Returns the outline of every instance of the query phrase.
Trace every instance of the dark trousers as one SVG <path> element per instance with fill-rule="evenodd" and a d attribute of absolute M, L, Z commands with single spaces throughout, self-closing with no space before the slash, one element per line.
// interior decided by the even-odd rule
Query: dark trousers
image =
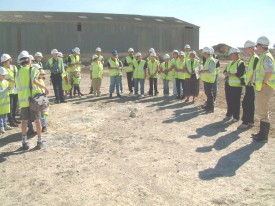
<path fill-rule="evenodd" d="M 154 92 L 156 96 L 158 94 L 157 83 L 157 78 L 151 78 L 150 76 L 149 81 L 150 86 L 149 91 L 149 95 L 153 95 L 153 90 L 154 88 Z"/>
<path fill-rule="evenodd" d="M 205 94 L 207 98 L 206 108 L 207 107 L 209 109 L 214 109 L 214 97 L 213 92 L 214 84 L 212 83 L 204 82 L 204 88 Z"/>
<path fill-rule="evenodd" d="M 233 118 L 239 120 L 240 118 L 240 102 L 242 90 L 242 87 L 233 87 L 228 85 L 230 84 L 226 83 L 225 86 L 225 91 L 227 106 L 227 111 L 226 116 L 231 117 L 233 116 Z"/>
<path fill-rule="evenodd" d="M 184 92 L 184 81 L 185 80 L 176 78 L 176 82 L 177 92 L 177 96 L 181 96 L 181 85 Z M 182 97 L 184 97 L 184 94 L 182 94 Z"/>
<path fill-rule="evenodd" d="M 74 89 L 73 93 L 75 96 L 77 92 L 78 96 L 81 95 L 80 89 L 79 85 L 74 85 Z"/>
<path fill-rule="evenodd" d="M 64 99 L 63 95 L 62 82 L 62 78 L 60 73 L 54 74 L 53 72 L 51 75 L 51 79 L 54 91 L 54 92 L 56 99 L 56 100 L 60 101 L 58 100 L 63 101 Z"/>
<path fill-rule="evenodd" d="M 132 80 L 133 76 L 133 72 L 126 72 L 127 78 L 128 88 L 130 92 L 133 92 L 133 78 Z"/>
<path fill-rule="evenodd" d="M 243 113 L 242 120 L 244 124 L 253 123 L 254 123 L 255 104 L 254 102 L 255 100 L 255 92 L 253 86 L 246 86 L 245 89 L 246 89 L 244 98 L 243 99 L 242 103 Z"/>
<path fill-rule="evenodd" d="M 10 113 L 8 115 L 8 119 L 9 123 L 13 122 L 15 120 L 15 116 L 17 107 L 18 98 L 18 94 L 9 94 L 10 100 Z"/>

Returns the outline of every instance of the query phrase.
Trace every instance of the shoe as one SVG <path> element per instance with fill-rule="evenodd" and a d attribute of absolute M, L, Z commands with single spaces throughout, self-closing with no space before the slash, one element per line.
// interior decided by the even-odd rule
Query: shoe
<path fill-rule="evenodd" d="M 180 96 L 176 96 L 175 100 L 176 99 L 180 99 Z"/>
<path fill-rule="evenodd" d="M 120 94 L 116 94 L 118 95 L 116 96 L 120 98 L 122 96 Z"/>
<path fill-rule="evenodd" d="M 129 94 L 133 94 L 133 91 L 130 91 Z"/>
<path fill-rule="evenodd" d="M 93 91 L 90 91 L 89 94 L 93 94 Z"/>
<path fill-rule="evenodd" d="M 3 127 L 1 127 L 0 132 L 0 134 L 4 134 L 5 132 L 5 131 Z"/>
<path fill-rule="evenodd" d="M 44 144 L 42 140 L 38 140 L 37 143 L 37 147 L 36 145 L 37 149 L 42 149 L 44 146 Z"/>
<path fill-rule="evenodd" d="M 29 145 L 28 142 L 22 142 L 22 146 L 23 150 L 28 150 L 29 149 Z"/>
<path fill-rule="evenodd" d="M 227 116 L 225 116 L 223 120 L 223 121 L 227 121 L 231 120 L 231 117 Z"/>
<path fill-rule="evenodd" d="M 42 127 L 42 132 L 47 132 L 47 127 Z"/>
<path fill-rule="evenodd" d="M 21 124 L 21 121 L 19 121 L 15 119 L 14 118 L 14 123 L 19 124 Z"/>
<path fill-rule="evenodd" d="M 270 123 L 261 121 L 260 124 L 260 130 L 259 134 L 261 135 L 255 136 L 254 135 L 253 140 L 257 142 L 265 143 L 268 142 L 268 138 L 270 127 Z"/>
<path fill-rule="evenodd" d="M 144 95 L 141 95 L 141 97 L 144 97 Z"/>
<path fill-rule="evenodd" d="M 249 128 L 249 125 L 247 124 L 242 124 L 236 129 L 245 129 Z"/>
<path fill-rule="evenodd" d="M 179 99 L 184 100 L 185 98 L 185 96 L 183 96 Z"/>
<path fill-rule="evenodd" d="M 59 102 L 61 103 L 67 103 L 67 100 L 63 100 L 61 101 Z"/>
<path fill-rule="evenodd" d="M 186 98 L 185 103 L 189 102 L 189 99 L 187 99 Z"/>
<path fill-rule="evenodd" d="M 59 100 L 55 100 L 54 103 L 58 104 L 60 101 Z"/>
<path fill-rule="evenodd" d="M 230 121 L 233 122 L 238 122 L 239 120 L 234 118 Z"/>
<path fill-rule="evenodd" d="M 110 93 L 109 98 L 112 98 L 112 94 L 111 95 Z"/>
<path fill-rule="evenodd" d="M 12 127 L 18 127 L 18 126 L 15 122 L 11 122 L 9 125 Z"/>
<path fill-rule="evenodd" d="M 208 113 L 214 113 L 214 108 L 205 108 L 204 110 Z"/>
<path fill-rule="evenodd" d="M 123 91 L 119 92 L 122 94 L 123 94 Z"/>
<path fill-rule="evenodd" d="M 36 133 L 33 128 L 29 129 L 28 128 L 27 134 L 28 136 L 33 135 L 37 134 Z"/>
<path fill-rule="evenodd" d="M 13 128 L 7 125 L 5 128 L 5 130 L 12 130 Z M 17 128 L 17 125 L 16 126 Z"/>

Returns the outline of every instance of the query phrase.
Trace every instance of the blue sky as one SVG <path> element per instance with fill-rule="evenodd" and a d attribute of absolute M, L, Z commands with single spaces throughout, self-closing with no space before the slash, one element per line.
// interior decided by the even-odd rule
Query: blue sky
<path fill-rule="evenodd" d="M 160 16 L 165 16 L 174 17 L 188 22 L 200 26 L 200 48 L 207 46 L 212 46 L 222 42 L 234 47 L 242 47 L 246 40 L 256 41 L 259 36 L 265 35 L 270 39 L 271 43 L 270 48 L 275 44 L 275 0 L 184 0 L 174 0 L 170 1 L 166 0 L 139 0 L 135 1 L 125 0 L 99 0 L 97 1 L 91 0 L 7 0 L 1 0 L 1 5 L 0 10 L 9 11 L 52 11 L 75 12 L 105 13 L 132 14 Z"/>

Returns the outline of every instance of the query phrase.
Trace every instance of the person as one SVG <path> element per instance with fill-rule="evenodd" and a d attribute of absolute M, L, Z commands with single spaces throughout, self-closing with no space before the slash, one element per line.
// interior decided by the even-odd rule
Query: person
<path fill-rule="evenodd" d="M 118 54 L 116 50 L 114 50 L 113 49 L 111 58 L 108 60 L 107 64 L 109 72 L 110 80 L 110 86 L 109 88 L 110 96 L 108 97 L 112 98 L 112 95 L 116 87 L 116 89 L 117 97 L 121 97 L 120 93 L 119 84 L 119 70 L 121 70 L 121 65 L 118 58 Z"/>
<path fill-rule="evenodd" d="M 192 97 L 192 102 L 195 102 L 195 98 L 199 95 L 199 85 L 200 83 L 198 74 L 199 68 L 199 61 L 197 55 L 195 51 L 191 51 L 189 57 L 189 58 L 187 61 L 187 68 L 189 75 L 190 73 L 190 78 L 187 78 L 184 83 L 184 93 L 187 98 L 185 101 L 185 102 L 189 102 L 191 95 Z"/>
<path fill-rule="evenodd" d="M 130 93 L 128 94 L 132 94 L 133 92 L 133 63 L 135 60 L 134 56 L 133 53 L 134 55 L 134 50 L 133 48 L 129 48 L 128 51 L 128 55 L 125 59 L 125 63 L 124 64 L 126 67 L 126 71 L 128 87 Z"/>
<path fill-rule="evenodd" d="M 5 81 L 5 76 L 8 74 L 5 68 L 4 67 L 0 67 L 0 134 L 6 133 L 5 132 L 5 130 L 9 130 L 12 128 L 7 125 L 7 114 L 11 113 L 10 112 L 10 103 L 9 90 L 13 89 L 12 88 L 12 86 L 10 86 L 8 81 L 6 79 Z"/>
<path fill-rule="evenodd" d="M 175 73 L 176 66 L 176 62 L 178 58 L 178 54 L 179 54 L 178 50 L 173 50 L 172 56 L 174 57 L 171 59 L 172 74 L 173 86 L 173 95 L 176 96 L 177 96 L 177 92 L 176 81 L 176 76 L 175 78 L 176 72 Z"/>
<path fill-rule="evenodd" d="M 253 135 L 253 140 L 257 142 L 267 142 L 270 128 L 270 121 L 269 114 L 270 104 L 269 104 L 275 88 L 275 77 L 274 62 L 274 58 L 268 49 L 270 43 L 268 37 L 262 36 L 257 39 L 256 46 L 257 50 L 260 55 L 259 60 L 256 67 L 255 74 L 255 80 L 256 102 L 256 112 L 260 120 L 260 131 L 256 134 Z"/>
<path fill-rule="evenodd" d="M 189 58 L 190 54 L 191 47 L 190 46 L 190 45 L 186 44 L 184 48 L 184 53 L 185 57 L 184 58 L 186 62 Z"/>
<path fill-rule="evenodd" d="M 64 99 L 67 100 L 68 96 L 68 92 L 70 91 L 72 87 L 70 83 L 69 84 L 69 79 L 67 69 L 67 65 L 64 60 L 64 56 L 62 52 L 58 52 L 57 55 L 58 57 L 62 59 L 64 67 L 64 70 L 61 76 L 62 76 L 62 86 Z"/>
<path fill-rule="evenodd" d="M 43 56 L 41 52 L 36 52 L 34 56 L 34 59 L 33 64 L 37 64 L 41 66 L 42 69 L 43 67 L 43 65 L 41 61 L 42 61 Z"/>
<path fill-rule="evenodd" d="M 216 102 L 217 95 L 218 89 L 218 82 L 220 71 L 220 64 L 218 56 L 213 52 L 215 52 L 213 48 L 211 47 L 210 46 L 211 52 L 211 54 L 215 60 L 216 66 L 215 65 L 216 70 L 216 74 L 215 81 L 213 87 L 214 105 Z"/>
<path fill-rule="evenodd" d="M 27 126 L 28 120 L 34 120 L 36 125 L 38 137 L 37 146 L 39 150 L 43 145 L 41 130 L 40 113 L 34 111 L 30 109 L 30 105 L 29 98 L 41 92 L 38 88 L 44 89 L 46 94 L 50 94 L 49 93 L 48 89 L 37 81 L 39 74 L 39 70 L 35 68 L 30 67 L 30 57 L 27 51 L 22 51 L 18 57 L 18 62 L 20 63 L 21 67 L 17 73 L 15 77 L 15 81 L 18 89 L 18 93 L 19 105 L 21 109 L 21 115 L 22 121 L 21 125 L 22 131 L 22 146 L 25 150 L 29 149 L 29 146 L 27 138 Z M 30 86 L 32 86 L 32 91 L 31 93 Z"/>
<path fill-rule="evenodd" d="M 81 66 L 80 55 L 79 57 L 80 53 L 80 49 L 77 47 L 76 47 L 70 52 L 72 52 L 68 57 L 67 61 L 68 69 L 67 69 L 69 76 L 69 81 L 73 89 L 73 80 L 74 72 L 77 71 L 81 71 Z M 72 97 L 72 88 L 70 91 L 70 97 Z"/>
<path fill-rule="evenodd" d="M 51 71 L 51 75 L 50 77 L 51 79 L 54 91 L 55 97 L 55 103 L 60 103 L 58 102 L 65 103 L 68 101 L 64 99 L 62 84 L 62 75 L 64 71 L 64 66 L 63 61 L 60 57 L 56 56 L 58 55 L 58 53 L 57 49 L 52 49 L 51 53 L 52 57 L 47 61 L 46 65 L 46 69 Z"/>
<path fill-rule="evenodd" d="M 76 92 L 79 98 L 80 96 L 81 98 L 82 94 L 80 91 L 80 86 L 81 78 L 80 71 L 75 70 L 77 71 L 74 72 L 73 81 L 73 85 L 74 89 L 73 94 L 75 98 Z"/>
<path fill-rule="evenodd" d="M 158 56 L 154 52 L 150 54 L 150 59 L 147 65 L 148 69 L 149 83 L 149 95 L 153 96 L 153 92 L 154 90 L 154 95 L 157 96 L 159 92 L 158 91 L 158 79 L 159 65 L 159 61 L 155 58 Z"/>
<path fill-rule="evenodd" d="M 98 62 L 99 60 L 104 67 L 104 58 L 101 54 L 101 48 L 99 47 L 97 47 L 95 51 L 96 51 L 96 55 L 98 56 Z M 89 94 L 93 94 L 93 87 L 92 78 L 91 80 L 91 85 Z M 91 63 L 92 65 L 93 60 L 92 58 Z"/>
<path fill-rule="evenodd" d="M 19 121 L 15 118 L 16 114 L 17 107 L 18 101 L 18 96 L 14 79 L 15 76 L 18 71 L 16 66 L 11 64 L 12 63 L 12 59 L 9 54 L 3 54 L 1 57 L 1 62 L 7 73 L 6 78 L 6 79 L 9 83 L 9 85 L 13 88 L 9 90 L 10 104 L 10 113 L 8 113 L 8 121 L 10 126 L 13 127 L 17 127 L 21 122 Z"/>
<path fill-rule="evenodd" d="M 101 93 L 100 89 L 102 81 L 103 75 L 103 66 L 102 61 L 99 60 L 99 56 L 95 54 L 92 57 L 91 69 L 91 73 L 90 77 L 92 80 L 93 91 L 93 95 L 96 96 L 100 97 Z"/>
<path fill-rule="evenodd" d="M 231 60 L 228 64 L 224 72 L 225 80 L 225 92 L 227 107 L 227 112 L 224 121 L 229 121 L 233 116 L 232 122 L 236 122 L 239 121 L 240 117 L 240 105 L 242 89 L 242 86 L 244 82 L 244 78 L 245 68 L 244 62 L 240 59 L 239 55 L 240 51 L 238 48 L 233 48 L 233 47 L 229 50 L 229 54 L 231 58 Z"/>
<path fill-rule="evenodd" d="M 140 91 L 141 97 L 144 97 L 144 88 L 146 76 L 146 72 L 147 64 L 145 60 L 142 60 L 142 54 L 139 52 L 135 55 L 137 59 L 138 60 L 134 61 L 133 67 L 134 69 L 133 75 L 134 81 L 134 88 L 135 96 L 138 96 L 139 86 L 140 83 Z"/>
<path fill-rule="evenodd" d="M 172 81 L 172 70 L 171 66 L 172 66 L 170 59 L 170 55 L 169 54 L 165 54 L 163 57 L 164 62 L 160 64 L 160 69 L 162 76 L 161 74 L 163 81 L 163 95 L 167 97 L 169 96 L 169 82 Z"/>
<path fill-rule="evenodd" d="M 256 68 L 259 58 L 255 52 L 254 51 L 255 43 L 249 40 L 245 42 L 244 47 L 245 52 L 250 55 L 250 58 L 248 63 L 248 67 L 246 68 L 245 77 L 245 94 L 242 103 L 243 113 L 242 120 L 242 124 L 237 128 L 240 129 L 246 129 L 254 126 L 254 122 L 255 104 L 255 93 L 253 85 L 254 83 L 254 72 Z"/>
<path fill-rule="evenodd" d="M 118 59 L 120 67 L 120 69 L 118 71 L 118 76 L 119 88 L 121 95 L 123 92 L 123 85 L 122 81 L 123 71 L 123 65 L 122 61 L 121 61 Z"/>
<path fill-rule="evenodd" d="M 213 86 L 215 81 L 216 75 L 215 63 L 215 59 L 210 55 L 211 51 L 209 47 L 204 47 L 203 50 L 203 56 L 205 59 L 205 61 L 203 65 L 203 68 L 199 71 L 200 77 L 204 84 L 204 88 L 205 94 L 207 98 L 206 105 L 201 107 L 208 113 L 213 113 L 214 111 L 214 105 Z"/>
<path fill-rule="evenodd" d="M 184 84 L 185 74 L 183 73 L 187 72 L 185 59 L 185 55 L 183 51 L 180 51 L 179 53 L 179 57 L 176 62 L 176 70 L 175 68 L 176 75 L 175 73 L 176 81 L 177 91 L 177 95 L 176 99 L 182 99 L 182 101 L 185 97 L 184 94 L 181 90 L 182 88 L 184 92 Z M 180 94 L 183 93 L 182 95 Z"/>

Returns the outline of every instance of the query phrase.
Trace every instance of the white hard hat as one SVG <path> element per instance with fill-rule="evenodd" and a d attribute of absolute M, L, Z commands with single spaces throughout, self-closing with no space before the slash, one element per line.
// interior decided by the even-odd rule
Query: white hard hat
<path fill-rule="evenodd" d="M 135 56 L 139 57 L 137 56 L 141 56 L 143 55 L 139 52 L 138 51 L 135 55 Z"/>
<path fill-rule="evenodd" d="M 211 52 L 210 48 L 208 47 L 204 47 L 203 49 L 203 53 L 207 53 L 210 54 Z"/>
<path fill-rule="evenodd" d="M 185 48 L 190 49 L 191 48 L 190 45 L 186 44 L 184 48 L 187 49 Z"/>
<path fill-rule="evenodd" d="M 57 55 L 59 57 L 63 58 L 64 57 L 62 52 L 58 52 Z"/>
<path fill-rule="evenodd" d="M 12 58 L 11 57 L 9 54 L 3 54 L 1 57 L 1 63 L 2 63 Z"/>
<path fill-rule="evenodd" d="M 178 54 L 179 53 L 178 50 L 173 50 L 173 53 L 177 53 Z"/>
<path fill-rule="evenodd" d="M 97 51 L 101 52 L 101 48 L 99 47 L 97 47 L 96 50 Z"/>
<path fill-rule="evenodd" d="M 213 55 L 214 54 L 214 50 L 213 47 L 210 47 L 210 54 Z"/>
<path fill-rule="evenodd" d="M 26 58 L 30 58 L 30 56 L 28 52 L 26 51 L 21 51 L 21 52 L 18 57 L 18 62 L 21 63 L 20 59 Z"/>
<path fill-rule="evenodd" d="M 0 75 L 7 75 L 8 74 L 5 68 L 4 67 L 0 67 Z"/>
<path fill-rule="evenodd" d="M 128 51 L 129 52 L 134 52 L 134 49 L 133 48 L 129 48 Z"/>
<path fill-rule="evenodd" d="M 182 51 L 180 51 L 179 54 L 179 56 L 184 56 L 186 54 Z"/>
<path fill-rule="evenodd" d="M 94 54 L 92 57 L 92 60 L 96 59 L 97 57 L 98 59 L 98 55 Z"/>
<path fill-rule="evenodd" d="M 245 48 L 255 47 L 256 44 L 253 42 L 249 40 L 245 42 L 244 47 Z"/>
<path fill-rule="evenodd" d="M 149 51 L 149 53 L 151 53 L 155 52 L 154 48 L 150 48 Z"/>
<path fill-rule="evenodd" d="M 32 67 L 36 69 L 41 69 L 42 67 L 38 64 L 33 64 Z"/>
<path fill-rule="evenodd" d="M 197 56 L 196 51 L 195 52 L 194 50 L 189 53 L 191 54 L 195 54 L 193 55 Z"/>
<path fill-rule="evenodd" d="M 43 58 L 43 56 L 41 52 L 36 52 L 35 55 L 35 57 L 39 57 Z"/>
<path fill-rule="evenodd" d="M 230 55 L 234 53 L 240 53 L 240 50 L 238 48 L 234 48 L 232 47 L 229 51 L 229 55 Z"/>
<path fill-rule="evenodd" d="M 267 37 L 263 36 L 262 36 L 258 38 L 256 43 L 259 44 L 263 45 L 268 47 L 270 43 L 269 39 Z"/>
<path fill-rule="evenodd" d="M 29 55 L 30 60 L 33 61 L 34 59 L 33 55 Z"/>
<path fill-rule="evenodd" d="M 57 54 L 58 52 L 58 50 L 56 49 L 52 49 L 51 52 L 51 54 Z"/>
<path fill-rule="evenodd" d="M 153 53 L 150 53 L 150 56 L 156 57 L 157 56 L 155 52 L 151 52 Z"/>
<path fill-rule="evenodd" d="M 164 61 L 166 59 L 170 59 L 170 55 L 169 54 L 165 54 L 163 57 Z"/>
<path fill-rule="evenodd" d="M 79 55 L 80 54 L 80 50 L 77 46 L 75 49 L 74 47 L 74 52 L 75 52 Z"/>
<path fill-rule="evenodd" d="M 45 75 L 46 74 L 45 70 L 41 69 L 40 72 L 40 74 Z"/>

